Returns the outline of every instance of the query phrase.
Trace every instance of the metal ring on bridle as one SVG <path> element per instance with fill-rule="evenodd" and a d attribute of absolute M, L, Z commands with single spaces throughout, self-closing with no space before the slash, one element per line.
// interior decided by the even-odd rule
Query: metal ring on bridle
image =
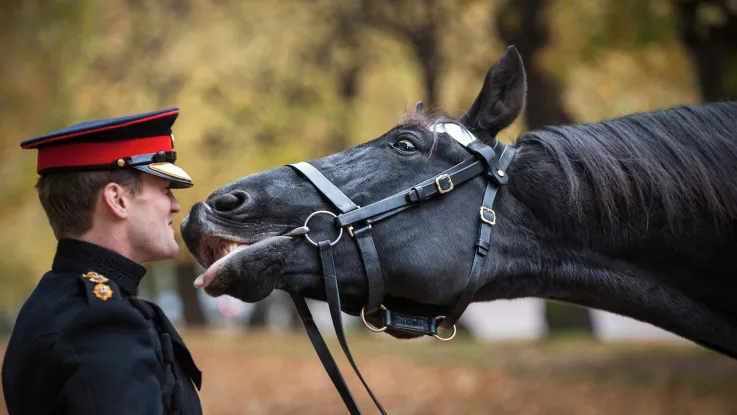
<path fill-rule="evenodd" d="M 381 328 L 377 328 L 368 323 L 365 318 L 364 311 L 365 307 L 362 307 L 360 313 L 361 319 L 366 328 L 373 332 L 379 333 L 384 331 L 387 330 L 388 326 L 384 326 Z M 382 304 L 380 307 L 381 310 L 386 310 L 386 309 Z"/>
<path fill-rule="evenodd" d="M 338 217 L 333 212 L 327 211 L 319 210 L 321 211 L 316 211 L 309 215 L 305 220 L 304 227 L 308 227 L 308 224 L 311 218 L 318 214 L 326 214 L 334 217 Z M 343 229 L 341 226 L 338 237 L 333 241 L 329 243 L 331 247 L 335 245 L 341 238 L 343 234 Z M 304 233 L 305 236 L 309 243 L 317 247 L 319 245 L 311 239 L 307 233 Z"/>
<path fill-rule="evenodd" d="M 433 337 L 441 341 L 442 341 L 446 342 L 451 340 L 456 336 L 457 330 L 455 323 L 453 326 L 453 332 L 450 337 L 444 338 L 441 337 L 436 334 L 433 334 Z M 438 316 L 434 319 L 437 320 L 442 320 L 446 318 L 446 316 Z"/>

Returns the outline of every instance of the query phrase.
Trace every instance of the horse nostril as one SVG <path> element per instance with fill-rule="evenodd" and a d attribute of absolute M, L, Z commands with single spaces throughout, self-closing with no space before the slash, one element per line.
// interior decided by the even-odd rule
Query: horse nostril
<path fill-rule="evenodd" d="M 230 212 L 235 210 L 245 204 L 248 198 L 248 194 L 241 190 L 236 190 L 229 193 L 216 197 L 211 203 L 211 207 L 215 210 L 221 212 Z"/>

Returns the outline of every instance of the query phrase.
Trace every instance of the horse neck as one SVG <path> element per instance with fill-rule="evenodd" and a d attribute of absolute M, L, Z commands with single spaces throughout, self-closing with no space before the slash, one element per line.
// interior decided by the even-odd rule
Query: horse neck
<path fill-rule="evenodd" d="M 559 300 L 624 315 L 657 326 L 712 349 L 737 357 L 737 311 L 732 294 L 737 293 L 737 279 L 732 278 L 737 268 L 737 261 L 719 253 L 737 253 L 737 245 L 731 228 L 721 232 L 707 221 L 694 221 L 694 226 L 677 233 L 664 232 L 668 222 L 655 210 L 630 211 L 613 221 L 601 214 L 593 199 L 594 189 L 582 185 L 577 191 L 585 193 L 575 208 L 570 205 L 565 181 L 556 162 L 548 152 L 534 146 L 521 148 L 510 174 L 513 179 L 497 210 L 500 220 L 493 237 L 497 255 L 486 265 L 487 282 L 477 296 L 478 301 L 531 297 Z"/>

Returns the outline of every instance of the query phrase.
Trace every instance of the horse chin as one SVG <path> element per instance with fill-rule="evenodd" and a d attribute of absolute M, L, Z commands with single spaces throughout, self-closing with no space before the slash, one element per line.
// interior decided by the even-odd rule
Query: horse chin
<path fill-rule="evenodd" d="M 205 278 L 207 282 L 205 292 L 209 295 L 215 297 L 223 295 L 228 295 L 250 303 L 256 302 L 265 298 L 276 288 L 278 280 L 292 252 L 292 239 L 284 236 L 272 236 L 230 254 L 224 261 L 214 264 L 206 271 Z"/>

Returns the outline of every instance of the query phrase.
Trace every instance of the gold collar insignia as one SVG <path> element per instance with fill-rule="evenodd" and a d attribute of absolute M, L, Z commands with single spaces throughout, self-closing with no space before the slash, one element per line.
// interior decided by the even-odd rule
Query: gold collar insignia
<path fill-rule="evenodd" d="M 112 297 L 113 293 L 113 291 L 108 285 L 100 283 L 99 283 L 94 287 L 93 292 L 96 297 L 104 301 L 105 301 Z"/>
<path fill-rule="evenodd" d="M 89 272 L 82 275 L 83 277 L 88 279 L 92 282 L 99 283 L 103 283 L 108 281 L 109 280 L 105 277 L 95 272 Z"/>

